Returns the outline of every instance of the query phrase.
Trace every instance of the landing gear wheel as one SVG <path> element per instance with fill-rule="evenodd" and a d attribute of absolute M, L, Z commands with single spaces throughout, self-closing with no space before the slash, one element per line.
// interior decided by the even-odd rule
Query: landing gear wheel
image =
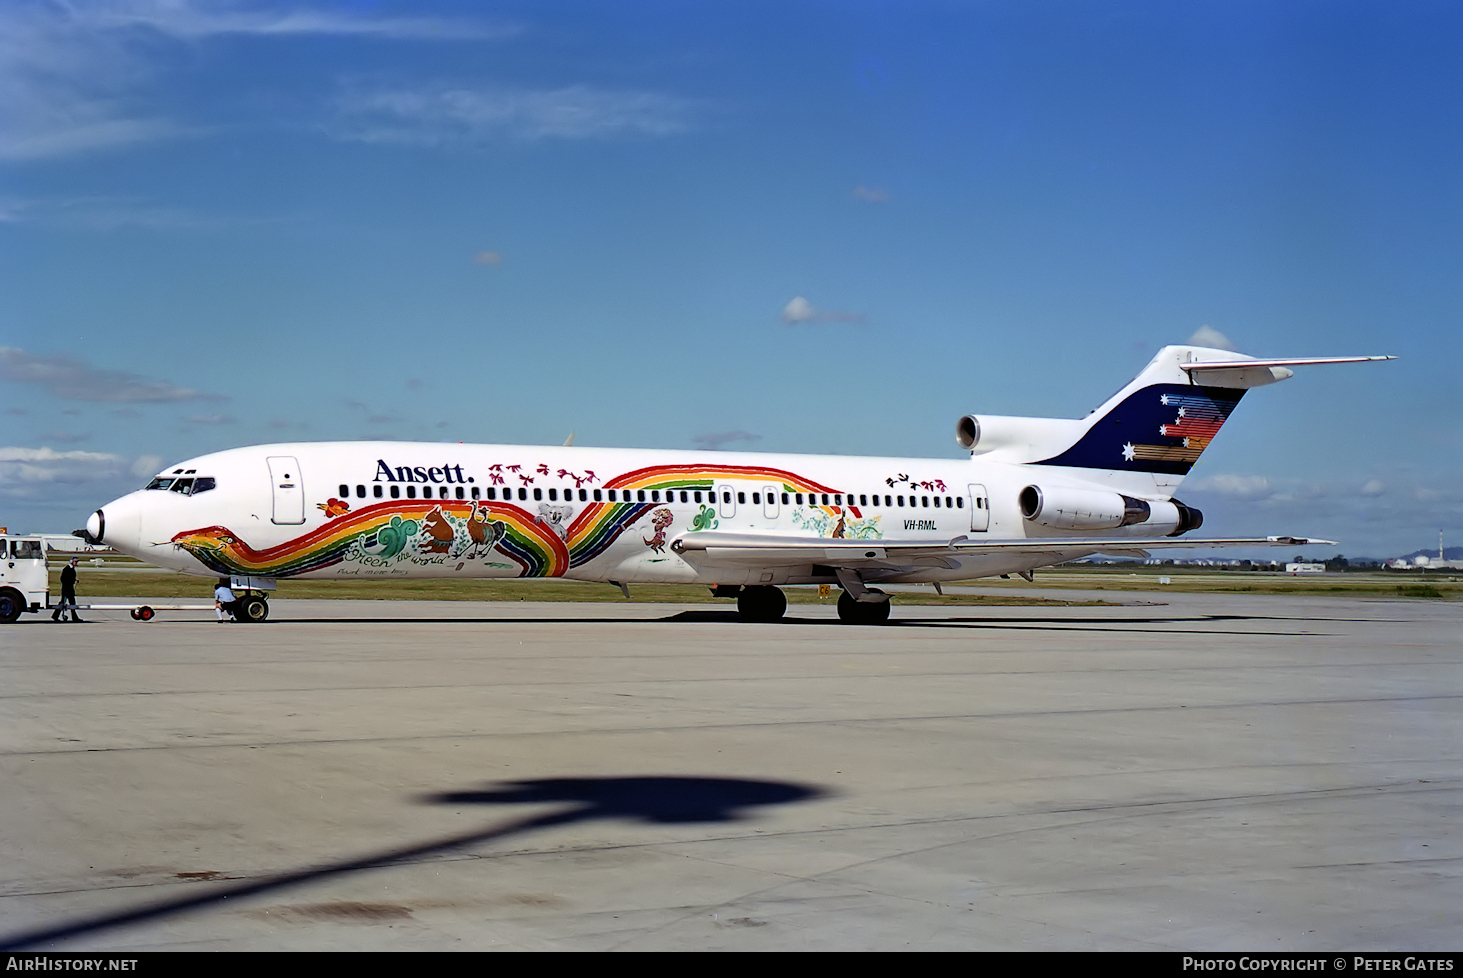
<path fill-rule="evenodd" d="M 12 588 L 0 588 L 0 623 L 8 624 L 16 621 L 26 606 L 24 595 Z"/>
<path fill-rule="evenodd" d="M 143 606 L 134 611 L 134 617 L 138 620 L 145 622 L 150 621 L 155 617 L 156 611 L 149 606 Z"/>
<path fill-rule="evenodd" d="M 268 615 L 268 607 L 266 599 L 261 596 L 251 595 L 245 597 L 239 601 L 237 610 L 235 614 L 236 619 L 242 622 L 256 623 L 265 621 Z"/>
<path fill-rule="evenodd" d="M 840 620 L 848 624 L 872 625 L 882 624 L 888 620 L 890 612 L 890 602 L 888 598 L 875 602 L 860 602 L 855 600 L 852 595 L 845 591 L 840 596 L 837 607 Z M 883 595 L 883 591 L 875 588 L 868 588 L 870 593 Z"/>
<path fill-rule="evenodd" d="M 774 622 L 782 619 L 786 609 L 786 598 L 782 591 L 775 586 L 745 586 L 738 595 L 738 611 L 742 621 L 759 622 Z"/>
<path fill-rule="evenodd" d="M 135 621 L 139 621 L 143 619 L 141 619 L 140 610 L 136 608 L 132 608 L 129 612 L 131 618 Z"/>

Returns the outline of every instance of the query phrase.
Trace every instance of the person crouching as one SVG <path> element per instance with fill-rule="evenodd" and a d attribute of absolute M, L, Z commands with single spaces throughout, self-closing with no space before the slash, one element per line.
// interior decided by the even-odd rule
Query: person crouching
<path fill-rule="evenodd" d="M 237 614 L 239 603 L 230 587 L 230 582 L 228 578 L 220 578 L 214 593 L 215 601 L 215 608 L 218 622 L 222 623 Z"/>

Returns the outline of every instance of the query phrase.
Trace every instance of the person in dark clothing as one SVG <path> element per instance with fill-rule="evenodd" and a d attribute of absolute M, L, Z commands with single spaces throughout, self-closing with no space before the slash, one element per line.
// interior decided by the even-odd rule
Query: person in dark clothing
<path fill-rule="evenodd" d="M 69 608 L 72 622 L 82 622 L 77 613 L 77 599 L 75 590 L 77 558 L 73 557 L 62 571 L 60 581 L 62 590 L 60 601 L 55 610 L 52 617 L 53 621 L 64 621 L 64 612 Z"/>

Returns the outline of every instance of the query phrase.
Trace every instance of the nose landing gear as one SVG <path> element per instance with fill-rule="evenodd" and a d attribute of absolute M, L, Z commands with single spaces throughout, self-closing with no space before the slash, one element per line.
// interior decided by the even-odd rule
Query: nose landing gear
<path fill-rule="evenodd" d="M 254 593 L 246 593 L 245 595 L 237 599 L 234 616 L 237 621 L 251 623 L 263 622 L 267 619 L 269 611 L 267 600 L 262 594 Z"/>

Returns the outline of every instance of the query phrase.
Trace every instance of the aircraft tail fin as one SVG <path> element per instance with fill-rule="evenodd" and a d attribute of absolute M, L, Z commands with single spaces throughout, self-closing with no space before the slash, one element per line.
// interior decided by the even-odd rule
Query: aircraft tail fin
<path fill-rule="evenodd" d="M 1147 473 L 1161 490 L 1171 490 L 1188 473 L 1249 389 L 1275 383 L 1293 376 L 1292 366 L 1394 359 L 1386 356 L 1271 359 L 1259 359 L 1215 348 L 1185 345 L 1164 347 L 1135 379 L 1081 421 L 963 417 L 957 430 L 957 439 L 975 454 L 988 452 L 996 459 L 1102 471 L 1106 473 Z"/>

